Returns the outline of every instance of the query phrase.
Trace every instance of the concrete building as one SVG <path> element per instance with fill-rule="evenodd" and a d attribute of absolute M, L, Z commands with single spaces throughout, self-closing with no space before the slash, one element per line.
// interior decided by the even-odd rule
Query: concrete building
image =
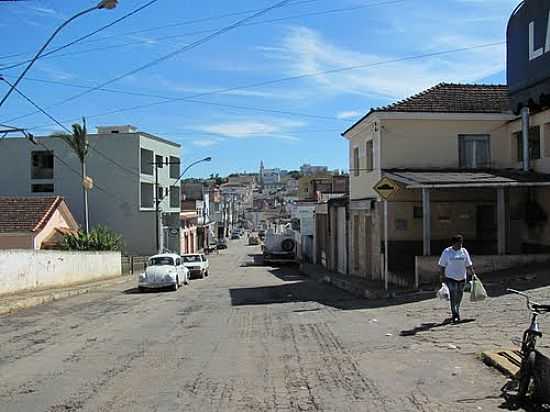
<path fill-rule="evenodd" d="M 132 126 L 98 127 L 98 133 L 89 135 L 90 149 L 87 161 L 87 174 L 94 180 L 94 187 L 89 193 L 89 217 L 91 226 L 104 225 L 121 235 L 125 243 L 125 253 L 132 255 L 150 255 L 156 253 L 155 200 L 159 199 L 163 226 L 161 231 L 163 247 L 172 250 L 179 250 L 179 234 L 180 192 L 179 183 L 175 183 L 180 174 L 180 145 L 165 139 L 138 130 Z M 37 137 L 38 146 L 23 138 L 3 139 L 0 154 L 0 196 L 62 196 L 80 225 L 84 223 L 80 168 L 79 160 L 68 145 L 61 138 L 47 137 Z M 158 170 L 159 187 L 155 192 L 155 168 L 152 162 L 164 163 Z"/>
<path fill-rule="evenodd" d="M 77 233 L 78 225 L 63 199 L 58 196 L 45 196 L 43 197 L 0 197 L 0 249 L 58 249 L 62 245 L 64 236 L 69 233 Z"/>
<path fill-rule="evenodd" d="M 309 164 L 305 164 L 300 167 L 300 171 L 303 176 L 312 176 L 323 175 L 328 174 L 328 167 L 326 166 L 313 166 Z"/>
<path fill-rule="evenodd" d="M 182 212 L 196 210 L 197 219 L 196 223 L 197 249 L 202 250 L 208 249 L 209 245 L 215 242 L 216 236 L 215 221 L 212 219 L 210 209 L 210 195 L 209 188 L 202 183 L 189 183 L 187 182 L 181 185 L 182 195 Z"/>
<path fill-rule="evenodd" d="M 518 117 L 512 113 L 506 86 L 440 84 L 408 99 L 385 107 L 373 109 L 343 134 L 348 140 L 351 176 L 350 191 L 350 255 L 349 274 L 381 281 L 383 273 L 382 259 L 383 203 L 373 186 L 385 176 L 400 189 L 388 202 L 389 270 L 399 282 L 411 284 L 430 280 L 418 269 L 425 256 L 436 270 L 436 257 L 448 243 L 449 235 L 462 233 L 471 252 L 477 256 L 488 256 L 550 251 L 550 189 L 550 110 L 542 111 L 532 116 L 529 146 L 531 171 L 522 173 L 521 126 Z"/>

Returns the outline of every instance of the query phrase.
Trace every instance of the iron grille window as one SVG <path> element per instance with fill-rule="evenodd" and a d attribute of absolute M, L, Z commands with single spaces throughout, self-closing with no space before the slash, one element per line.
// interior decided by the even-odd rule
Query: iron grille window
<path fill-rule="evenodd" d="M 164 160 L 163 156 L 159 155 L 156 155 L 155 158 L 155 166 L 159 168 L 163 168 L 164 164 Z"/>
<path fill-rule="evenodd" d="M 31 187 L 31 192 L 34 193 L 53 193 L 54 191 L 54 185 L 52 184 L 32 184 Z"/>

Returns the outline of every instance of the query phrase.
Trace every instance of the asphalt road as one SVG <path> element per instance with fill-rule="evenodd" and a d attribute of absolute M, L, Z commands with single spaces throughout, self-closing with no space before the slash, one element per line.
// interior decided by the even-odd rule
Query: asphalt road
<path fill-rule="evenodd" d="M 253 265 L 249 255 L 260 250 L 237 241 L 220 255 L 211 257 L 210 277 L 196 281 L 176 292 L 137 293 L 133 282 L 18 312 L 0 319 L 0 412 L 120 411 L 498 411 L 503 402 L 499 390 L 505 378 L 477 361 L 476 330 L 474 325 L 448 326 L 403 337 L 398 335 L 401 329 L 415 326 L 420 319 L 441 320 L 447 314 L 439 301 L 418 302 L 380 307 L 304 278 L 291 268 L 277 269 Z"/>

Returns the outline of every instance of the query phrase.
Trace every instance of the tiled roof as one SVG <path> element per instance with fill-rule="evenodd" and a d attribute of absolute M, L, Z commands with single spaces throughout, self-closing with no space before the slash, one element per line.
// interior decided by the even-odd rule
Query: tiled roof
<path fill-rule="evenodd" d="M 420 112 L 443 113 L 511 113 L 511 105 L 508 93 L 508 87 L 504 85 L 450 84 L 452 83 L 440 83 L 434 87 L 408 98 L 386 106 L 372 109 L 371 112 Z"/>
<path fill-rule="evenodd" d="M 489 114 L 512 113 L 512 108 L 507 85 L 501 85 L 463 84 L 441 83 L 433 87 L 408 98 L 383 107 L 372 108 L 367 114 L 344 132 L 343 136 L 371 114 L 377 112 L 400 112 L 423 113 L 484 113 Z"/>
<path fill-rule="evenodd" d="M 32 232 L 36 231 L 42 228 L 63 200 L 63 198 L 58 196 L 52 196 L 48 197 L 0 197 L 0 233 L 9 233 Z"/>

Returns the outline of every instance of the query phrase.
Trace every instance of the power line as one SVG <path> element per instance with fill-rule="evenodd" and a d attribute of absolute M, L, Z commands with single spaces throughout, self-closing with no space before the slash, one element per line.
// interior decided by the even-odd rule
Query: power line
<path fill-rule="evenodd" d="M 91 37 L 115 25 L 122 21 L 123 21 L 156 3 L 161 0 L 152 0 L 147 3 L 135 9 L 110 23 L 103 26 L 91 32 L 72 41 L 54 49 L 50 51 L 43 53 L 39 58 L 43 58 L 58 52 L 73 45 Z M 4 67 L 0 67 L 1 69 L 5 70 L 18 67 L 30 62 L 33 59 L 29 59 L 13 65 Z M 9 56 L 4 56 L 0 57 L 1 60 L 8 57 L 12 57 L 24 54 L 23 52 L 18 54 Z"/>
<path fill-rule="evenodd" d="M 50 114 L 17 88 L 14 88 L 14 91 L 22 97 L 37 109 L 51 120 L 62 128 L 71 135 L 72 131 L 69 129 Z M 130 173 L 134 176 L 140 177 L 139 173 L 127 168 L 108 156 L 101 152 L 93 146 L 89 145 L 90 149 L 106 160 L 123 170 Z M 4 77 L 3 79 L 8 85 L 13 86 Z"/>
<path fill-rule="evenodd" d="M 186 99 L 185 103 L 192 103 L 215 106 L 231 108 L 239 110 L 261 112 L 276 114 L 282 114 L 314 119 L 327 120 L 341 121 L 345 122 L 346 120 L 324 115 L 322 115 L 290 111 L 247 106 L 221 103 L 190 99 Z M 101 88 L 97 90 L 116 94 L 164 99 L 180 99 L 172 96 L 167 96 L 156 94 L 130 91 L 117 89 L 105 88 Z M 84 89 L 88 89 L 89 86 L 79 84 L 35 78 L 26 78 L 27 81 L 32 81 L 41 83 L 59 85 L 69 87 Z"/>
<path fill-rule="evenodd" d="M 291 0 L 282 0 L 275 4 L 264 9 L 254 14 L 222 28 L 213 33 L 194 42 L 177 49 L 176 50 L 139 67 L 91 88 L 85 91 L 72 96 L 54 105 L 47 107 L 49 108 L 70 102 L 108 85 L 159 64 L 179 54 L 197 47 L 227 32 L 232 30 L 253 19 L 267 13 L 272 10 L 285 6 Z"/>
<path fill-rule="evenodd" d="M 111 45 L 84 49 L 57 55 L 50 57 L 63 57 L 79 55 L 97 51 L 102 51 L 136 45 L 147 44 L 151 42 L 155 42 L 202 34 L 214 33 L 216 29 L 203 30 L 166 36 L 145 40 L 139 40 Z M 298 18 L 307 17 L 353 11 L 371 7 L 401 3 L 412 0 L 393 0 L 383 2 L 354 6 L 300 14 L 255 22 L 249 22 L 241 26 L 249 26 L 274 23 Z M 23 64 L 23 62 L 0 67 L 3 70 L 9 70 Z M 45 57 L 53 53 L 47 53 L 41 57 Z M 319 1 L 317 0 L 309 0 L 312 1 Z"/>
<path fill-rule="evenodd" d="M 290 81 L 294 81 L 327 74 L 333 74 L 362 69 L 367 69 L 400 62 L 417 60 L 426 58 L 435 57 L 463 52 L 498 46 L 506 43 L 501 41 L 473 46 L 434 52 L 381 61 L 374 63 L 355 65 L 315 72 L 269 80 L 261 82 L 215 90 L 196 94 L 186 97 L 165 99 L 164 101 L 142 104 L 118 109 L 94 115 L 88 117 L 99 117 L 111 114 L 115 114 L 132 111 L 175 102 L 188 100 L 213 95 L 222 94 L 234 91 L 244 90 L 254 88 Z M 33 112 L 5 121 L 11 122 L 37 113 Z M 64 104 L 60 102 L 54 105 Z"/>

